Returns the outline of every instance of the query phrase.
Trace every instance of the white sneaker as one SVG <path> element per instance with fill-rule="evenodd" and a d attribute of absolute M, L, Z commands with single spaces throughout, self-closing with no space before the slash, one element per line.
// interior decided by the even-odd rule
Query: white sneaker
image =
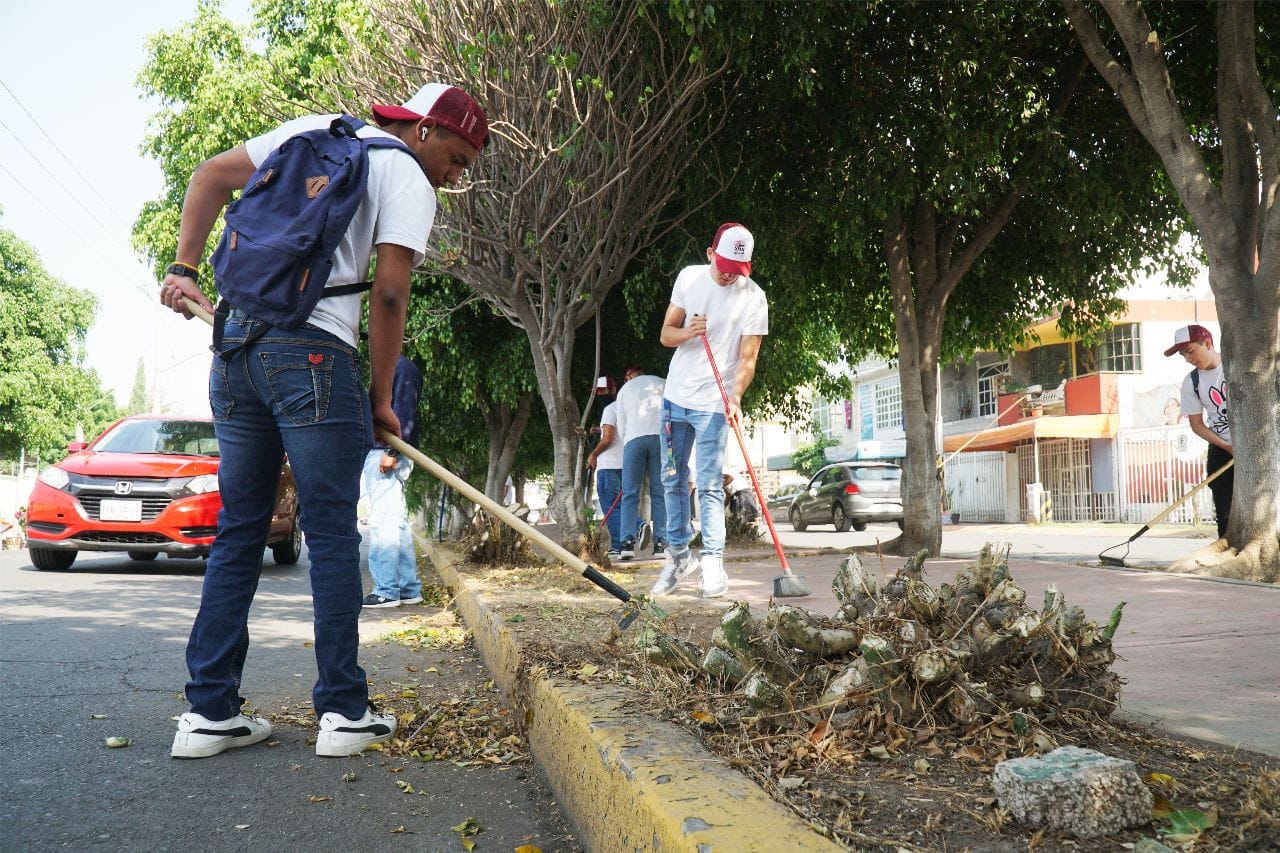
<path fill-rule="evenodd" d="M 198 713 L 188 712 L 181 715 L 171 749 L 171 758 L 200 758 L 212 756 L 228 749 L 246 746 L 262 741 L 270 735 L 272 728 L 269 722 L 264 718 L 239 715 L 224 721 L 211 721 Z"/>
<path fill-rule="evenodd" d="M 678 556 L 672 553 L 667 554 L 661 571 L 651 590 L 650 596 L 667 595 L 674 591 L 678 584 L 687 577 L 696 572 L 699 566 L 699 560 L 687 551 Z"/>
<path fill-rule="evenodd" d="M 723 557 L 718 555 L 703 556 L 701 560 L 702 570 L 702 597 L 707 598 L 716 598 L 724 595 L 728 589 L 728 582 L 727 575 L 723 567 Z"/>
<path fill-rule="evenodd" d="M 358 754 L 374 744 L 389 741 L 396 731 L 397 721 L 395 715 L 375 713 L 372 705 L 359 720 L 352 720 L 336 712 L 326 712 L 320 719 L 320 729 L 316 744 L 316 755 L 329 757 L 344 757 Z"/>

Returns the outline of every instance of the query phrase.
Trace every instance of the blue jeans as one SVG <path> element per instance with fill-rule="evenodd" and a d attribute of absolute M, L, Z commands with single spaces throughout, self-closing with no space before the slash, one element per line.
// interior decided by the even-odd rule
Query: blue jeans
<path fill-rule="evenodd" d="M 622 471 L 618 469 L 599 469 L 596 473 L 597 480 L 596 485 L 598 497 L 602 514 L 606 516 L 606 526 L 610 535 L 611 549 L 619 548 L 622 540 L 621 531 L 621 514 L 616 504 L 621 494 L 622 482 Z"/>
<path fill-rule="evenodd" d="M 287 454 L 298 489 L 301 525 L 307 540 L 314 614 L 314 650 L 319 675 L 312 694 L 316 714 L 334 711 L 352 719 L 362 716 L 368 703 L 367 678 L 357 661 L 362 588 L 356 513 L 361 465 L 372 438 L 370 410 L 353 348 L 326 332 L 304 326 L 294 330 L 270 328 L 262 339 L 236 352 L 228 362 L 214 355 L 209 382 L 210 402 L 220 451 L 219 482 L 222 501 L 217 534 L 209 555 L 200 604 L 187 647 L 188 682 L 185 693 L 193 711 L 218 722 L 240 713 L 239 686 L 249 643 L 248 614 L 257 586 L 283 458 Z M 224 339 L 228 347 L 240 342 L 258 322 L 234 310 L 226 322 Z"/>
<path fill-rule="evenodd" d="M 647 474 L 649 480 L 651 517 L 656 543 L 665 542 L 666 519 L 665 502 L 661 481 L 662 461 L 661 442 L 658 435 L 648 435 L 631 439 L 624 447 L 624 458 L 622 478 L 621 527 L 625 537 L 637 536 L 639 531 L 638 516 L 641 486 Z"/>
<path fill-rule="evenodd" d="M 701 553 L 706 556 L 723 555 L 725 535 L 723 484 L 723 467 L 727 433 L 727 422 L 723 412 L 709 412 L 687 409 L 664 399 L 663 404 L 662 426 L 666 457 L 662 473 L 667 525 L 666 542 L 672 555 L 686 552 L 691 538 L 689 480 L 688 461 L 691 447 L 696 447 L 697 468 L 695 481 L 699 498 L 699 516 L 703 544 Z"/>
<path fill-rule="evenodd" d="M 385 599 L 420 598 L 422 587 L 418 574 L 416 557 L 407 516 L 404 485 L 413 469 L 413 462 L 404 456 L 399 457 L 394 468 L 385 475 L 381 470 L 381 462 L 385 456 L 384 448 L 373 448 L 366 456 L 361 480 L 362 490 L 368 499 L 370 539 L 369 550 L 369 571 L 374 583 L 373 592 Z"/>

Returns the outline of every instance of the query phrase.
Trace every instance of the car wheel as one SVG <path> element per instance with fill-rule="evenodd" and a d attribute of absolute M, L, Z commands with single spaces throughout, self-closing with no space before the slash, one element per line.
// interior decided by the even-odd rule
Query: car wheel
<path fill-rule="evenodd" d="M 28 552 L 36 569 L 44 571 L 64 571 L 70 568 L 76 559 L 78 552 L 71 550 L 57 550 L 31 547 Z"/>
<path fill-rule="evenodd" d="M 845 532 L 849 530 L 850 525 L 850 521 L 843 508 L 842 504 L 838 503 L 832 507 L 831 517 L 833 525 L 838 532 Z"/>
<path fill-rule="evenodd" d="M 798 507 L 793 506 L 790 511 L 789 518 L 791 525 L 795 531 L 802 532 L 806 530 L 807 525 L 803 520 L 800 511 Z"/>
<path fill-rule="evenodd" d="M 857 532 L 862 532 L 866 530 L 869 525 L 865 522 L 856 522 L 852 524 L 853 529 Z"/>
<path fill-rule="evenodd" d="M 128 551 L 127 554 L 131 560 L 145 562 L 155 560 L 158 555 L 157 552 Z"/>
<path fill-rule="evenodd" d="M 278 565 L 295 565 L 301 557 L 303 538 L 297 513 L 295 512 L 287 540 L 271 545 L 274 562 Z"/>

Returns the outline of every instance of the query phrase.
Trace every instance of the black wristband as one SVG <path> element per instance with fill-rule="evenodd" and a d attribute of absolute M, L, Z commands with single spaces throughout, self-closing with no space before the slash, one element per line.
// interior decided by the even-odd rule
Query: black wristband
<path fill-rule="evenodd" d="M 189 278 L 199 284 L 199 272 L 197 268 L 180 262 L 175 262 L 166 267 L 166 274 L 172 274 Z"/>
<path fill-rule="evenodd" d="M 395 448 L 389 447 L 384 450 L 384 455 L 389 457 L 396 458 L 398 457 L 399 453 Z"/>

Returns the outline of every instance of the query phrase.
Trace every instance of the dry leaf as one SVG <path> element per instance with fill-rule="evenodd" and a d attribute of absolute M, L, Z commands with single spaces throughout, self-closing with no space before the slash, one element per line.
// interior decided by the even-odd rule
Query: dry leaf
<path fill-rule="evenodd" d="M 404 794 L 412 794 L 416 792 L 413 786 L 408 782 L 404 780 L 396 780 L 396 784 Z"/>
<path fill-rule="evenodd" d="M 585 679 L 590 677 L 599 671 L 599 667 L 590 663 L 585 663 L 575 674 L 580 678 Z"/>
<path fill-rule="evenodd" d="M 542 853 L 541 848 L 534 845 L 522 845 L 514 849 L 514 853 Z"/>
<path fill-rule="evenodd" d="M 876 745 L 867 749 L 867 754 L 875 758 L 882 760 L 887 760 L 891 758 L 889 751 L 883 745 Z"/>
<path fill-rule="evenodd" d="M 127 737 L 117 736 L 105 738 L 105 745 L 109 748 L 121 748 L 129 746 L 130 742 Z"/>
<path fill-rule="evenodd" d="M 246 829 L 251 826 L 247 824 L 239 824 L 234 827 L 237 830 L 242 830 Z"/>
<path fill-rule="evenodd" d="M 953 753 L 953 757 L 978 762 L 983 761 L 986 757 L 984 751 L 979 747 L 973 745 L 969 745 L 961 748 Z"/>
<path fill-rule="evenodd" d="M 309 798 L 309 802 L 313 804 L 318 803 L 329 801 L 333 798 L 327 795 L 311 795 Z"/>
<path fill-rule="evenodd" d="M 692 719 L 705 726 L 713 726 L 717 724 L 717 719 L 714 715 L 707 712 L 699 710 L 690 713 Z"/>
<path fill-rule="evenodd" d="M 929 773 L 931 766 L 926 759 L 921 758 L 916 760 L 913 764 L 915 771 L 923 775 Z"/>
<path fill-rule="evenodd" d="M 402 824 L 392 829 L 390 832 L 394 834 L 397 833 L 405 833 L 406 829 Z"/>
<path fill-rule="evenodd" d="M 829 724 L 826 720 L 822 720 L 817 724 L 809 734 L 807 740 L 812 744 L 816 746 L 825 738 L 829 730 Z"/>

